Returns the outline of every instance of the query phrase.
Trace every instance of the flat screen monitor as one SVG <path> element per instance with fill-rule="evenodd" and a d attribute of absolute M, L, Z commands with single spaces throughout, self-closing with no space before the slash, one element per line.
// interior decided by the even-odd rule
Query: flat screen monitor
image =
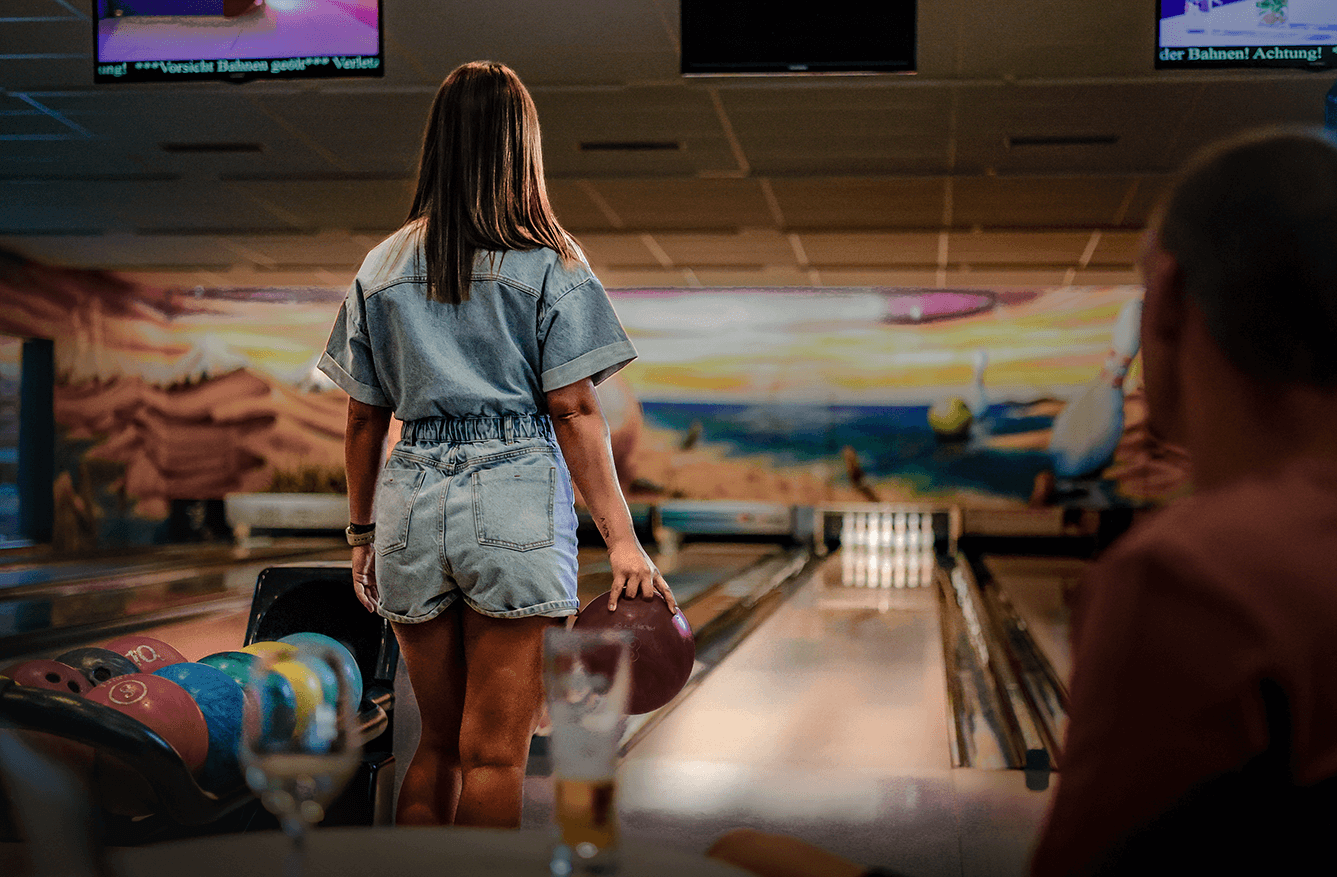
<path fill-rule="evenodd" d="M 681 0 L 681 72 L 685 75 L 915 73 L 916 60 L 916 0 L 830 0 L 809 4 L 776 3 L 772 0 Z"/>
<path fill-rule="evenodd" d="M 1159 8 L 1159 36 L 1155 67 L 1161 69 L 1286 67 L 1293 68 L 1327 69 L 1337 67 L 1337 3 L 1332 0 L 1157 0 Z"/>
<path fill-rule="evenodd" d="M 95 75 L 96 83 L 169 81 L 211 79 L 230 81 L 273 79 L 383 76 L 381 0 L 93 0 Z"/>

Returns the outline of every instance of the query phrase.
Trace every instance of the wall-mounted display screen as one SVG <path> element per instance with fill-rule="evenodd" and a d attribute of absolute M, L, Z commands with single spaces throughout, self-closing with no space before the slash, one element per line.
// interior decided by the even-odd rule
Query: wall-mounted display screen
<path fill-rule="evenodd" d="M 239 81 L 256 79 L 383 76 L 380 0 L 93 0 L 94 21 L 95 83 L 213 79 Z"/>
<path fill-rule="evenodd" d="M 875 4 L 859 0 L 828 0 L 824 3 L 803 5 L 776 4 L 771 0 L 681 0 L 681 72 L 685 75 L 867 73 L 914 73 L 916 62 L 916 0 L 881 0 Z"/>
<path fill-rule="evenodd" d="M 1337 3 L 1332 0 L 1157 0 L 1159 8 L 1159 37 L 1155 65 L 1156 69 L 1280 67 L 1323 69 L 1337 67 Z"/>

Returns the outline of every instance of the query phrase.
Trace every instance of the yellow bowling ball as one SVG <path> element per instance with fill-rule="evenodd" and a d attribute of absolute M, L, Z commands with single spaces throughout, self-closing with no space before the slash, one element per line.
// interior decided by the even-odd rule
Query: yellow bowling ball
<path fill-rule="evenodd" d="M 936 403 L 930 408 L 927 417 L 929 426 L 940 439 L 957 440 L 967 437 L 973 420 L 973 415 L 964 401 L 959 397 L 953 397 Z"/>
<path fill-rule="evenodd" d="M 287 679 L 292 686 L 295 697 L 296 728 L 294 733 L 299 736 L 304 732 L 318 706 L 324 702 L 325 696 L 323 682 L 320 674 L 309 665 L 303 662 L 291 660 L 280 660 L 272 665 L 272 670 Z"/>
<path fill-rule="evenodd" d="M 274 661 L 289 658 L 296 653 L 298 647 L 294 644 L 274 641 L 257 641 L 239 650 L 245 653 L 253 654 L 263 659 Z"/>

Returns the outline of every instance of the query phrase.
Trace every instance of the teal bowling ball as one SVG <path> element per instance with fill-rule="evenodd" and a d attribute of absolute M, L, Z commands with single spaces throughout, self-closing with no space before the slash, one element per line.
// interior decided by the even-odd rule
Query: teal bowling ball
<path fill-rule="evenodd" d="M 208 730 L 209 743 L 207 756 L 200 775 L 200 786 L 212 792 L 224 792 L 242 784 L 242 774 L 238 760 L 244 714 L 244 696 L 242 686 L 232 677 L 215 667 L 203 663 L 183 662 L 166 666 L 154 671 L 153 675 L 173 681 L 186 690 L 203 714 Z"/>
<path fill-rule="evenodd" d="M 271 673 L 266 676 L 261 699 L 262 734 L 267 738 L 286 740 L 292 737 L 297 727 L 297 704 L 296 693 L 288 680 L 279 674 Z M 199 663 L 215 668 L 227 675 L 244 688 L 250 685 L 252 668 L 262 660 L 256 655 L 235 651 L 224 651 L 200 658 Z"/>
<path fill-rule="evenodd" d="M 339 673 L 349 694 L 349 701 L 353 712 L 357 712 L 360 708 L 363 692 L 363 681 L 360 669 L 352 651 L 340 641 L 323 634 L 312 632 L 299 632 L 282 637 L 279 641 L 299 646 L 312 646 L 327 648 L 336 661 Z"/>

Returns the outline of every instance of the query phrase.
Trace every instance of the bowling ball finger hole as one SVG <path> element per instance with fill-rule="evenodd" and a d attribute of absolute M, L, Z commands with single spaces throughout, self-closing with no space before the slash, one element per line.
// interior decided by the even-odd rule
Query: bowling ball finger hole
<path fill-rule="evenodd" d="M 44 677 L 47 682 L 54 684 L 60 682 L 60 676 L 53 672 L 47 672 Z"/>
<path fill-rule="evenodd" d="M 92 674 L 96 680 L 100 683 L 112 678 L 112 674 L 109 669 L 100 667 L 95 669 Z"/>

